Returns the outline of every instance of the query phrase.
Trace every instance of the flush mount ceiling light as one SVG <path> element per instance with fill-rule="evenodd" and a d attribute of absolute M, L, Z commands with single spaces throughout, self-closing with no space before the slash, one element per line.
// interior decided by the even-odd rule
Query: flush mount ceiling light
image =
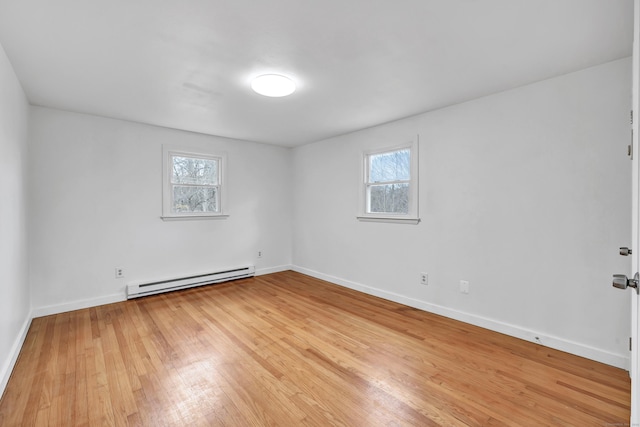
<path fill-rule="evenodd" d="M 259 94 L 270 97 L 280 97 L 287 96 L 294 92 L 296 88 L 295 83 L 289 78 L 281 75 L 273 74 L 267 74 L 256 77 L 252 82 L 251 86 L 254 91 Z"/>

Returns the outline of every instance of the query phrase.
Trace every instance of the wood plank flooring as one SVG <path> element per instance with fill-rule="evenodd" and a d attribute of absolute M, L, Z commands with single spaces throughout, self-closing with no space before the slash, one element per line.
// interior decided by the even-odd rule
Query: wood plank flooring
<path fill-rule="evenodd" d="M 625 425 L 629 421 L 630 382 L 625 371 L 329 284 L 294 272 L 285 272 L 34 319 L 0 406 L 0 426 L 301 426 L 533 426 L 556 425 L 592 426 Z"/>

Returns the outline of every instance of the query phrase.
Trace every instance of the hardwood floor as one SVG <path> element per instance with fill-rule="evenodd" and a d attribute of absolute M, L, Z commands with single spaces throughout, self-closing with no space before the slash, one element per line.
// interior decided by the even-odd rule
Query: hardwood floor
<path fill-rule="evenodd" d="M 0 426 L 138 425 L 143 426 L 273 426 L 432 426 L 517 426 L 571 425 L 580 426 L 626 425 L 629 420 L 630 386 L 628 372 L 343 288 L 292 272 L 285 272 L 34 319 L 0 406 Z"/>

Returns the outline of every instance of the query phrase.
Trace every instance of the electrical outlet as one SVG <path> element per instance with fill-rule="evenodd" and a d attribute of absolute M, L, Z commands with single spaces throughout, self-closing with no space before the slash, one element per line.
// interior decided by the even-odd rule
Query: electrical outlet
<path fill-rule="evenodd" d="M 116 267 L 115 270 L 115 278 L 119 279 L 120 278 L 124 278 L 124 269 L 119 267 Z"/>
<path fill-rule="evenodd" d="M 464 280 L 460 280 L 459 289 L 460 287 L 460 292 L 464 294 L 469 294 L 469 281 Z"/>
<path fill-rule="evenodd" d="M 262 253 L 263 255 L 262 251 L 258 251 L 257 256 L 258 258 L 262 258 Z"/>
<path fill-rule="evenodd" d="M 420 284 L 423 285 L 428 285 L 428 274 L 426 273 L 420 273 Z"/>

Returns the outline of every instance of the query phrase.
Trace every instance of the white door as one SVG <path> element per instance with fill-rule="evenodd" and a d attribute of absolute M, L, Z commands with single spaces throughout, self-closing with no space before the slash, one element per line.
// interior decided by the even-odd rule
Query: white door
<path fill-rule="evenodd" d="M 632 151 L 632 240 L 632 274 L 640 270 L 640 211 L 639 206 L 640 192 L 640 184 L 639 163 L 640 153 L 638 145 L 640 114 L 640 0 L 634 0 L 634 34 L 632 68 L 633 81 L 632 90 L 633 130 Z M 638 293 L 633 290 L 631 297 L 631 332 L 632 340 L 630 362 L 631 390 L 631 426 L 640 426 L 640 390 L 639 337 L 639 318 L 638 314 L 639 298 Z"/>

